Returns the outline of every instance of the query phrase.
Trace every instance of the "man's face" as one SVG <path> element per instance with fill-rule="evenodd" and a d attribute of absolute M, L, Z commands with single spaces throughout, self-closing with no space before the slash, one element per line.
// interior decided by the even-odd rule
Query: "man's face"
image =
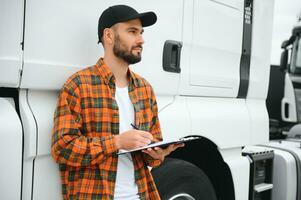
<path fill-rule="evenodd" d="M 140 61 L 141 61 L 142 46 L 144 42 L 142 35 L 143 31 L 144 31 L 142 27 L 141 23 L 139 19 L 134 19 L 136 20 L 131 20 L 123 23 L 119 23 L 114 26 L 113 28 L 115 35 L 113 48 L 113 52 L 115 56 L 122 59 L 129 64 L 134 64 Z"/>

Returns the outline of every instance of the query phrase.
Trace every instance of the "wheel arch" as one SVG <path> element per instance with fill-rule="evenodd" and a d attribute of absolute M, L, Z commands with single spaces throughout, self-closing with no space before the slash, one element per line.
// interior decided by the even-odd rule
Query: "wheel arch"
<path fill-rule="evenodd" d="M 229 166 L 224 161 L 220 153 L 216 144 L 207 138 L 203 137 L 202 139 L 198 140 L 192 141 L 186 144 L 184 148 L 178 149 L 167 157 L 181 159 L 191 163 L 195 165 L 201 169 L 208 177 L 213 185 L 216 192 L 217 198 L 220 200 L 235 200 L 235 196 L 234 187 L 232 176 Z"/>

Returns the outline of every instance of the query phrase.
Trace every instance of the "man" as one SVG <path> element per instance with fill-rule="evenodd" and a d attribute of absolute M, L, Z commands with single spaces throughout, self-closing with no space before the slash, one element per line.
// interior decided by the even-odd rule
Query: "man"
<path fill-rule="evenodd" d="M 148 167 L 156 167 L 163 161 L 164 157 L 182 145 L 170 145 L 167 149 L 155 148 L 129 154 L 117 155 L 120 149 L 128 150 L 147 145 L 151 142 L 162 140 L 157 105 L 154 93 L 149 83 L 144 79 L 130 70 L 129 65 L 141 61 L 142 46 L 144 42 L 142 35 L 144 27 L 152 25 L 156 22 L 157 18 L 154 12 L 139 13 L 132 8 L 124 5 L 111 6 L 100 15 L 98 31 L 99 41 L 104 45 L 104 57 L 99 60 L 96 65 L 89 67 L 78 72 L 69 78 L 62 88 L 55 113 L 52 143 L 52 156 L 59 165 L 62 182 L 62 190 L 64 199 L 97 199 L 136 200 L 141 199 L 156 200 L 160 198 Z"/>

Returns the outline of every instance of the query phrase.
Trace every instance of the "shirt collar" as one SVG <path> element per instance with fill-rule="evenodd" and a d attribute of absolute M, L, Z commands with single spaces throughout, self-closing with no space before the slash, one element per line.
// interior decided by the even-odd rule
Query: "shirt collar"
<path fill-rule="evenodd" d="M 114 75 L 111 71 L 110 69 L 105 63 L 102 57 L 97 61 L 96 66 L 97 68 L 100 73 L 100 74 L 104 80 L 105 84 L 107 84 L 111 83 L 115 84 L 115 79 Z M 137 83 L 138 79 L 135 73 L 133 72 L 128 68 L 128 72 L 127 73 L 129 77 L 131 83 L 132 82 L 135 87 L 137 87 L 138 84 Z"/>

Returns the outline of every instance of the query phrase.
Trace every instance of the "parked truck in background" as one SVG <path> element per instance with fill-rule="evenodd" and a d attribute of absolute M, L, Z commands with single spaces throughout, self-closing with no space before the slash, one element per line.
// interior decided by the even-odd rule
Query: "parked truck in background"
<path fill-rule="evenodd" d="M 301 89 L 300 85 L 301 81 L 300 75 L 301 59 L 301 12 L 297 22 L 292 29 L 290 37 L 282 43 L 281 48 L 283 49 L 279 64 L 271 64 L 270 74 L 269 89 L 267 99 L 267 107 L 270 119 L 270 137 L 271 141 L 265 146 L 271 147 L 275 151 L 274 168 L 274 183 L 273 196 L 280 200 L 281 199 L 301 199 L 301 161 L 301 109 Z"/>
<path fill-rule="evenodd" d="M 156 93 L 162 130 L 164 138 L 177 138 L 188 135 L 200 135 L 203 139 L 194 141 L 172 154 L 161 167 L 152 170 L 157 186 L 163 199 L 174 200 L 186 199 L 229 200 L 273 199 L 290 200 L 298 196 L 298 180 L 290 177 L 293 173 L 300 173 L 296 168 L 287 170 L 281 178 L 286 179 L 289 186 L 281 186 L 282 181 L 276 178 L 281 169 L 276 166 L 287 165 L 287 154 L 269 144 L 269 118 L 265 103 L 268 89 L 269 77 L 269 68 L 274 0 L 166 0 L 156 3 L 149 1 L 134 0 L 130 1 L 68 0 L 1 0 L 0 5 L 0 164 L 0 199 L 44 200 L 61 199 L 61 189 L 58 168 L 50 156 L 51 136 L 53 117 L 59 90 L 70 75 L 86 66 L 93 65 L 102 54 L 101 46 L 97 46 L 97 23 L 100 13 L 111 4 L 127 4 L 141 11 L 152 10 L 158 15 L 158 21 L 155 26 L 147 28 L 144 35 L 145 41 L 142 62 L 130 67 L 147 79 L 152 85 Z M 279 192 L 284 193 L 284 198 Z"/>
<path fill-rule="evenodd" d="M 301 32 L 301 12 L 297 22 L 292 29 L 291 36 L 287 40 L 283 41 L 281 47 L 283 50 L 279 64 L 273 65 L 271 66 L 269 91 L 267 101 L 267 106 L 269 113 L 271 121 L 271 131 L 273 137 L 284 137 L 283 132 L 288 133 L 291 128 L 297 124 L 301 122 L 301 89 L 300 85 L 301 81 L 300 75 L 301 59 L 301 42 L 300 38 Z"/>

